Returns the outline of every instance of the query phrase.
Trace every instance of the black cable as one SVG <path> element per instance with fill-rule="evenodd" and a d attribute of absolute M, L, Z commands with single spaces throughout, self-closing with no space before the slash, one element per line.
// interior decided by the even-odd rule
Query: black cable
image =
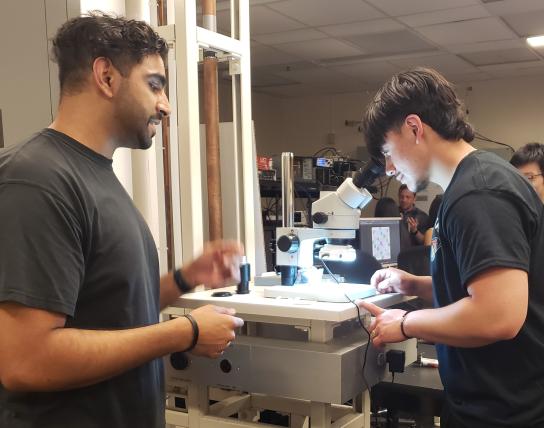
<path fill-rule="evenodd" d="M 513 154 L 515 151 L 515 149 L 511 146 L 505 143 L 500 142 L 489 138 L 477 132 L 475 132 L 475 138 L 479 140 L 488 142 L 509 148 L 512 152 Z"/>
<path fill-rule="evenodd" d="M 360 309 L 358 305 L 344 292 L 345 297 L 356 307 L 357 313 L 357 319 L 360 325 L 367 335 L 368 337 L 368 342 L 364 353 L 362 369 L 362 376 L 366 386 L 369 392 L 370 400 L 372 403 L 371 389 L 366 379 L 365 374 L 365 370 L 367 359 L 368 353 L 368 349 L 371 343 L 371 338 L 370 333 L 364 325 L 361 318 Z M 330 270 L 323 259 L 324 255 L 320 257 L 320 260 L 328 274 L 332 277 L 337 284 L 341 285 L 336 277 Z"/>
<path fill-rule="evenodd" d="M 314 157 L 315 157 L 322 152 L 327 151 L 327 152 L 329 151 L 335 154 L 336 155 L 338 154 L 338 150 L 334 147 L 329 146 L 325 146 L 317 151 L 311 156 Z"/>

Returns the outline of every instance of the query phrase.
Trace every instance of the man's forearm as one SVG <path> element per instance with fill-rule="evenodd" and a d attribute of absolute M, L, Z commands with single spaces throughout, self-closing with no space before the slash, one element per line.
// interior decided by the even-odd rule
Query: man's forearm
<path fill-rule="evenodd" d="M 417 244 L 423 244 L 424 240 L 424 235 L 421 231 L 417 230 L 415 234 L 412 234 L 413 237 Z"/>
<path fill-rule="evenodd" d="M 432 302 L 433 298 L 432 285 L 432 276 L 414 276 L 413 282 L 412 286 L 414 295 L 421 298 L 427 302 Z"/>
<path fill-rule="evenodd" d="M 501 320 L 491 315 L 477 306 L 469 296 L 450 305 L 440 308 L 414 311 L 407 316 L 404 323 L 404 330 L 408 336 L 415 337 L 436 343 L 459 347 L 480 347 L 502 340 L 510 339 L 509 335 L 501 324 Z"/>
<path fill-rule="evenodd" d="M 182 294 L 174 280 L 173 276 L 173 272 L 169 272 L 160 278 L 160 308 L 161 310 L 170 305 Z"/>
<path fill-rule="evenodd" d="M 34 351 L 18 357 L 9 369 L 8 381 L 4 387 L 20 391 L 50 391 L 71 389 L 91 385 L 115 376 L 166 354 L 184 349 L 190 346 L 192 339 L 192 326 L 186 318 L 179 318 L 164 323 L 133 329 L 109 331 L 82 330 L 71 328 L 58 328 L 35 340 L 36 345 Z"/>

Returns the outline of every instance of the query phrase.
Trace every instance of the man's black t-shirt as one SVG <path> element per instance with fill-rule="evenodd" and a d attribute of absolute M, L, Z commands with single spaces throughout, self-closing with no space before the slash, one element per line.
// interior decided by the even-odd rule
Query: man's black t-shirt
<path fill-rule="evenodd" d="M 116 330 L 150 325 L 159 322 L 159 273 L 157 251 L 148 227 L 113 172 L 112 162 L 65 135 L 50 129 L 45 129 L 25 142 L 3 152 L 0 156 L 0 301 L 9 301 L 67 315 L 66 327 L 95 330 Z M 164 393 L 162 361 L 157 359 L 111 379 L 88 387 L 62 392 L 34 393 L 9 392 L 0 385 L 0 426 L 14 428 L 58 428 L 135 427 L 164 428 Z"/>
<path fill-rule="evenodd" d="M 422 210 L 414 206 L 408 211 L 402 213 L 401 245 L 401 249 L 406 249 L 415 246 L 423 245 L 422 243 L 418 242 L 414 234 L 409 233 L 408 221 L 408 217 L 412 218 L 416 220 L 418 225 L 418 231 L 424 235 L 428 227 L 429 216 Z"/>
<path fill-rule="evenodd" d="M 515 338 L 476 348 L 463 348 L 441 345 L 437 346 L 441 376 L 449 407 L 457 420 L 468 427 L 529 427 L 544 426 L 544 249 L 543 206 L 532 186 L 512 166 L 490 153 L 474 151 L 460 163 L 446 192 L 435 224 L 431 254 L 431 264 L 435 305 L 442 308 L 468 296 L 466 287 L 475 276 L 491 268 L 498 267 L 518 269 L 529 272 L 529 296 L 527 317 L 520 332 Z"/>

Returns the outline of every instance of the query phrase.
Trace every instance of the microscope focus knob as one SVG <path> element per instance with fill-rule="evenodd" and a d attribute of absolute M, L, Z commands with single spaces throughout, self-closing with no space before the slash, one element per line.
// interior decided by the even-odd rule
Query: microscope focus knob
<path fill-rule="evenodd" d="M 327 222 L 328 220 L 328 216 L 326 213 L 322 212 L 317 212 L 312 215 L 312 219 L 314 223 L 319 224 L 323 224 Z"/>
<path fill-rule="evenodd" d="M 300 242 L 297 236 L 293 234 L 283 235 L 277 239 L 277 246 L 280 250 L 284 252 L 293 253 L 297 251 L 299 247 Z"/>

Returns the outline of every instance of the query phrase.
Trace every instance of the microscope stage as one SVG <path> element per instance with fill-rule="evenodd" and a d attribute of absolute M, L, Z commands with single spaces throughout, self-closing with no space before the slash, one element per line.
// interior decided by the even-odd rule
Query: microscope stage
<path fill-rule="evenodd" d="M 312 285 L 310 284 L 299 284 L 291 286 L 274 286 L 264 288 L 264 297 L 273 298 L 289 298 L 323 302 L 342 303 L 346 303 L 351 300 L 362 299 L 374 296 L 376 294 L 376 290 L 373 286 L 366 284 L 343 283 L 339 284 L 333 283 L 327 283 L 325 284 Z"/>

